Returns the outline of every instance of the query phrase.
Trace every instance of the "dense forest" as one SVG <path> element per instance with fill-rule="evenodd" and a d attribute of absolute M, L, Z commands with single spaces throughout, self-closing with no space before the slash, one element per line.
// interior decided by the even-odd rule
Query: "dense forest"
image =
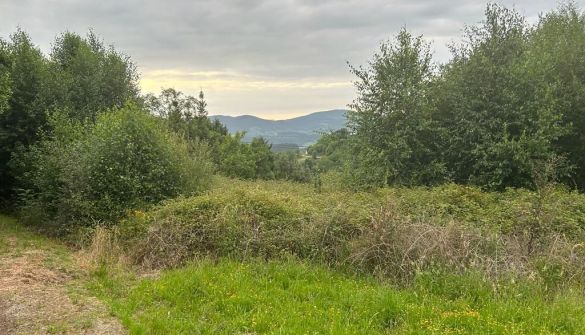
<path fill-rule="evenodd" d="M 466 27 L 461 42 L 451 45 L 452 57 L 442 65 L 434 62 L 429 42 L 405 29 L 380 46 L 367 64 L 348 68 L 355 77 L 355 100 L 349 104 L 347 127 L 324 134 L 305 151 L 274 152 L 266 139 L 259 137 L 245 144 L 242 132 L 230 134 L 222 123 L 208 117 L 209 109 L 203 90 L 194 96 L 167 87 L 158 94 L 143 94 L 139 88 L 139 72 L 130 57 L 105 44 L 92 30 L 84 37 L 70 31 L 57 36 L 48 55 L 42 52 L 22 28 L 0 43 L 0 195 L 3 211 L 33 230 L 62 240 L 91 259 L 90 289 L 111 306 L 113 312 L 132 333 L 290 333 L 395 334 L 582 334 L 585 330 L 585 310 L 582 303 L 585 281 L 585 60 L 585 13 L 573 3 L 563 3 L 531 24 L 516 11 L 496 4 L 488 5 L 482 22 Z M 16 232 L 10 219 L 0 216 L 0 231 Z M 152 277 L 140 271 L 161 271 Z"/>

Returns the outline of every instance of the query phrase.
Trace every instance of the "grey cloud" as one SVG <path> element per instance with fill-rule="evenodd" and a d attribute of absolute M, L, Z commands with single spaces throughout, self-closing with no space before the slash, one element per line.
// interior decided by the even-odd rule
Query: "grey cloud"
<path fill-rule="evenodd" d="M 486 1 L 450 0 L 446 1 L 428 0 L 324 0 L 320 1 L 300 0 L 263 0 L 137 1 L 103 0 L 99 1 L 65 0 L 0 0 L 0 35 L 5 37 L 19 25 L 31 34 L 34 40 L 47 50 L 56 34 L 67 29 L 82 33 L 91 27 L 107 41 L 130 55 L 146 71 L 157 69 L 181 69 L 187 71 L 208 71 L 229 70 L 266 78 L 295 79 L 310 77 L 343 78 L 348 77 L 346 62 L 364 63 L 380 41 L 389 38 L 402 26 L 435 41 L 437 59 L 444 60 L 448 55 L 443 42 L 457 39 L 465 23 L 473 24 L 481 19 Z M 545 0 L 502 1 L 507 5 L 514 6 L 527 16 L 534 16 L 555 6 L 554 1 Z"/>

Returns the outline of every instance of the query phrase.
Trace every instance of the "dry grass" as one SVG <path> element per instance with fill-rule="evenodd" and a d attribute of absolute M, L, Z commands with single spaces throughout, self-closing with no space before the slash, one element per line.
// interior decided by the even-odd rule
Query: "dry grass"
<path fill-rule="evenodd" d="M 534 235 L 527 232 L 504 234 L 471 226 L 458 222 L 451 222 L 446 225 L 416 222 L 398 212 L 391 203 L 372 216 L 370 223 L 362 228 L 360 236 L 351 241 L 351 251 L 347 261 L 354 267 L 402 281 L 407 281 L 419 272 L 438 267 L 446 268 L 456 272 L 479 271 L 494 281 L 512 275 L 519 275 L 529 278 L 539 278 L 552 287 L 557 283 L 569 284 L 578 283 L 585 277 L 585 244 L 576 244 L 564 235 L 558 233 L 541 236 L 535 244 Z"/>
<path fill-rule="evenodd" d="M 98 266 L 105 265 L 111 266 L 116 265 L 124 266 L 129 264 L 126 256 L 122 249 L 121 244 L 118 240 L 118 235 L 116 228 L 107 228 L 102 226 L 98 226 L 93 231 L 90 242 L 83 248 L 79 251 L 79 259 L 84 265 L 86 267 L 94 268 Z"/>
<path fill-rule="evenodd" d="M 86 274 L 78 265 L 71 251 L 58 244 L 25 231 L 15 225 L 11 219 L 0 216 L 0 243 L 7 246 L 0 253 L 0 334 L 25 334 L 29 335 L 44 334 L 125 334 L 124 330 L 118 321 L 109 315 L 107 310 L 103 304 L 83 291 L 80 281 Z"/>

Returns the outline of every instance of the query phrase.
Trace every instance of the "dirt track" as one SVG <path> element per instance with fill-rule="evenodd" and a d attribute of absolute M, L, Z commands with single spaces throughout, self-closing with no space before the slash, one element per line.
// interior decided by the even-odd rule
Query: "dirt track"
<path fill-rule="evenodd" d="M 26 235 L 16 234 L 0 230 L 0 242 L 4 245 L 3 252 L 0 252 L 0 335 L 25 334 L 125 334 L 123 328 L 117 320 L 109 315 L 105 307 L 96 299 L 90 296 L 80 283 L 79 279 L 86 275 L 78 265 L 73 254 L 69 253 L 65 248 L 39 238 L 29 242 Z"/>

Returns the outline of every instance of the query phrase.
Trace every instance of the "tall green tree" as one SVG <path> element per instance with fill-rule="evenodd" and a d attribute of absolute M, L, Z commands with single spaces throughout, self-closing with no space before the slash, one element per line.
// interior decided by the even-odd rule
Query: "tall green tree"
<path fill-rule="evenodd" d="M 200 117 L 207 117 L 208 115 L 207 107 L 207 103 L 205 99 L 204 94 L 202 90 L 200 90 L 198 97 L 196 101 L 196 106 L 197 116 Z"/>
<path fill-rule="evenodd" d="M 352 138 L 350 133 L 346 127 L 338 130 L 323 134 L 316 143 L 307 148 L 307 152 L 311 157 L 306 161 L 314 171 L 325 172 L 331 170 L 340 170 L 344 168 L 347 162 L 351 161 L 353 152 L 352 147 Z"/>
<path fill-rule="evenodd" d="M 543 15 L 535 28 L 531 33 L 528 48 L 527 67 L 532 85 L 534 86 L 535 104 L 555 112 L 560 120 L 561 126 L 569 130 L 553 142 L 557 154 L 566 156 L 568 162 L 572 168 L 570 173 L 559 176 L 566 182 L 585 191 L 585 123 L 585 16 L 574 3 L 564 3 L 556 10 Z M 550 127 L 556 124 L 555 119 L 553 123 L 544 124 L 543 127 Z"/>
<path fill-rule="evenodd" d="M 255 177 L 262 179 L 274 179 L 275 176 L 274 171 L 274 155 L 271 150 L 271 146 L 269 142 L 265 139 L 261 137 L 255 137 L 250 144 L 251 154 L 253 155 L 255 162 Z"/>
<path fill-rule="evenodd" d="M 50 56 L 50 79 L 46 84 L 43 99 L 48 109 L 61 108 L 69 110 L 72 117 L 82 120 L 87 118 L 94 120 L 98 114 L 112 108 L 121 107 L 127 100 L 136 100 L 139 94 L 138 83 L 138 73 L 134 64 L 129 57 L 117 51 L 111 46 L 107 47 L 91 30 L 85 38 L 71 32 L 66 32 L 56 38 Z"/>
<path fill-rule="evenodd" d="M 368 182 L 382 185 L 391 184 L 427 184 L 442 179 L 442 166 L 435 156 L 435 148 L 437 133 L 433 127 L 429 106 L 430 97 L 429 93 L 433 77 L 433 69 L 429 45 L 423 41 L 421 36 L 415 37 L 403 28 L 393 42 L 383 43 L 366 68 L 350 68 L 357 77 L 355 84 L 357 91 L 357 98 L 350 106 L 352 110 L 348 114 L 350 131 L 354 134 L 359 154 L 359 167 L 357 171 L 364 171 L 363 176 L 371 178 Z"/>
<path fill-rule="evenodd" d="M 203 92 L 201 91 L 198 98 L 183 93 L 172 88 L 163 89 L 159 95 L 147 94 L 144 98 L 144 102 L 145 106 L 151 113 L 164 119 L 171 130 L 190 141 L 203 141 L 209 144 L 214 158 L 214 162 L 218 163 L 220 158 L 218 152 L 220 144 L 228 133 L 226 127 L 217 120 L 210 120 L 207 116 L 207 102 L 205 101 Z"/>
<path fill-rule="evenodd" d="M 154 114 L 165 119 L 170 129 L 177 133 L 188 138 L 196 135 L 189 132 L 188 125 L 196 116 L 197 101 L 193 96 L 185 95 L 183 93 L 172 88 L 167 89 L 163 89 L 159 95 L 155 96 L 151 94 L 146 95 L 145 100 L 146 107 Z"/>
<path fill-rule="evenodd" d="M 10 76 L 11 62 L 8 48 L 8 44 L 4 40 L 0 39 L 0 114 L 4 113 L 9 107 L 9 100 L 12 94 L 12 85 Z"/>
<path fill-rule="evenodd" d="M 15 179 L 9 165 L 12 155 L 38 140 L 38 131 L 45 126 L 47 121 L 45 113 L 45 108 L 40 102 L 39 98 L 42 92 L 44 79 L 46 75 L 46 61 L 41 52 L 32 42 L 27 34 L 20 29 L 16 33 L 12 34 L 8 42 L 0 42 L 0 181 L 0 198 L 10 197 L 13 191 Z"/>
<path fill-rule="evenodd" d="M 224 137 L 219 147 L 219 158 L 218 169 L 223 174 L 232 177 L 239 177 L 245 179 L 254 179 L 256 176 L 256 161 L 252 153 L 250 146 L 243 143 L 241 141 L 245 133 L 239 131 L 238 133 Z"/>
<path fill-rule="evenodd" d="M 129 58 L 110 47 L 105 47 L 95 34 L 91 31 L 85 39 L 73 33 L 65 33 L 58 37 L 48 58 L 32 43 L 28 35 L 20 29 L 6 42 L 0 42 L 0 176 L 2 180 L 0 191 L 3 197 L 10 195 L 15 187 L 15 170 L 10 168 L 9 163 L 14 154 L 22 151 L 37 141 L 39 132 L 48 127 L 47 113 L 54 110 L 66 110 L 71 118 L 82 120 L 88 119 L 93 121 L 99 113 L 122 105 L 128 100 L 136 99 L 138 92 L 137 82 L 138 76 L 134 65 Z"/>
<path fill-rule="evenodd" d="M 535 83 L 526 59 L 532 57 L 528 51 L 530 31 L 525 19 L 515 11 L 495 4 L 487 6 L 485 19 L 481 24 L 467 28 L 463 44 L 453 48 L 453 60 L 443 68 L 442 76 L 435 94 L 437 109 L 435 117 L 447 131 L 446 144 L 443 150 L 444 158 L 453 180 L 460 183 L 473 183 L 492 189 L 502 189 L 506 187 L 531 187 L 534 167 L 541 161 L 554 154 L 553 142 L 567 130 L 560 124 L 560 113 L 546 99 L 551 94 Z"/>

